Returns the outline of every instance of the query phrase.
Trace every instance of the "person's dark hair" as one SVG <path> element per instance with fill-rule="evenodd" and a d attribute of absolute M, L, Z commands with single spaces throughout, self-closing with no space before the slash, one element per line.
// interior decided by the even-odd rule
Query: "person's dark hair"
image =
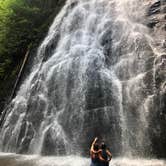
<path fill-rule="evenodd" d="M 103 141 L 101 144 L 101 149 L 106 149 L 106 145 Z"/>
<path fill-rule="evenodd" d="M 96 143 L 95 142 L 93 149 L 96 151 L 100 150 L 99 149 L 99 145 Z"/>

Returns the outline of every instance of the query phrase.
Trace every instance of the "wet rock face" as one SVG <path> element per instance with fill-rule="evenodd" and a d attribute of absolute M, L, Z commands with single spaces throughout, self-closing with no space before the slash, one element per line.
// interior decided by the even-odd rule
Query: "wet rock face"
<path fill-rule="evenodd" d="M 131 152 L 132 155 L 141 156 L 152 154 L 159 156 L 164 156 L 165 151 L 162 147 L 165 143 L 165 98 L 165 43 L 165 31 L 162 27 L 166 24 L 162 20 L 164 13 L 165 2 L 157 1 L 151 1 L 147 15 L 147 25 L 151 34 L 155 39 L 154 43 L 155 47 L 152 48 L 152 43 L 147 39 L 151 38 L 146 27 L 142 26 L 143 21 L 135 24 L 138 13 L 131 18 L 130 17 L 124 18 L 126 11 L 122 11 L 125 4 L 124 0 L 116 1 L 118 8 L 115 12 L 111 13 L 115 7 L 110 5 L 107 12 L 108 1 L 103 0 L 102 3 L 95 1 L 88 1 L 79 5 L 72 3 L 63 11 L 60 21 L 53 24 L 51 31 L 39 50 L 39 58 L 43 60 L 40 63 L 39 68 L 35 68 L 14 101 L 9 113 L 2 131 L 4 141 L 3 140 L 4 151 L 8 151 L 12 150 L 20 153 L 40 153 L 46 155 L 52 155 L 73 154 L 78 152 L 86 155 L 89 151 L 91 141 L 96 136 L 106 141 L 111 148 L 112 153 L 115 155 L 127 155 L 126 152 Z M 13 129 L 15 134 L 10 141 L 4 139 L 8 137 Z M 129 16 L 133 14 L 133 3 L 129 8 Z M 152 49 L 158 49 L 159 55 Z M 13 150 L 13 146 L 15 142 L 17 147 Z M 119 20 L 119 16 L 125 19 Z M 108 13 L 107 20 L 105 14 Z M 15 127 L 15 122 L 19 128 Z M 94 11 L 91 13 L 92 7 Z M 101 15 L 98 14 L 100 10 Z"/>
<path fill-rule="evenodd" d="M 150 112 L 154 113 L 150 114 L 149 121 L 150 126 L 149 131 L 150 137 L 152 144 L 151 143 L 152 149 L 152 153 L 159 157 L 166 157 L 166 149 L 163 147 L 166 147 L 166 127 L 165 129 L 166 123 L 166 53 L 166 1 L 164 0 L 152 0 L 151 2 L 150 0 L 150 5 L 149 9 L 147 13 L 147 18 L 148 22 L 147 24 L 153 37 L 155 38 L 156 48 L 156 49 L 161 51 L 159 55 L 154 55 L 156 56 L 154 62 L 154 78 L 155 82 L 154 87 L 154 92 L 155 92 L 152 100 L 153 100 L 151 107 L 149 109 Z"/>
<path fill-rule="evenodd" d="M 165 39 L 165 35 L 163 34 L 166 34 L 166 1 L 164 0 L 151 0 L 149 4 L 149 6 L 150 6 L 148 11 L 147 12 L 147 24 L 150 29 L 151 27 L 152 32 L 154 32 L 156 36 L 160 35 L 159 37 L 164 40 Z M 164 43 L 162 43 L 165 48 L 165 41 L 162 42 Z M 162 34 L 162 38 L 161 36 Z"/>
<path fill-rule="evenodd" d="M 149 16 L 160 13 L 161 1 L 162 0 L 156 0 L 158 1 L 154 2 L 153 3 L 150 7 L 148 13 Z"/>

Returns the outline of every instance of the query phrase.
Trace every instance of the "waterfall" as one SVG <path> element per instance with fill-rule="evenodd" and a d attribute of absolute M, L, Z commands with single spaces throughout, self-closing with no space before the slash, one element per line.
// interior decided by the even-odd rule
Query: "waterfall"
<path fill-rule="evenodd" d="M 0 133 L 0 147 L 1 151 L 8 152 L 54 155 L 69 154 L 80 154 L 87 155 L 91 141 L 96 136 L 105 141 L 111 149 L 113 155 L 130 156 L 139 156 L 150 155 L 150 150 L 151 142 L 149 138 L 149 108 L 153 100 L 155 79 L 154 81 L 153 71 L 155 55 L 154 51 L 153 40 L 149 33 L 148 28 L 144 24 L 146 9 L 146 4 L 144 0 L 68 0 L 63 8 L 52 24 L 46 37 L 38 49 L 31 72 L 21 86 L 17 94 L 8 107 L 7 114 Z"/>

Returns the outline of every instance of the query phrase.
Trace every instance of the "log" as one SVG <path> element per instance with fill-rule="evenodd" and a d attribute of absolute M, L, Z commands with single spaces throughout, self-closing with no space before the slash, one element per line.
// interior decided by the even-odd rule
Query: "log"
<path fill-rule="evenodd" d="M 29 51 L 30 53 L 29 48 L 26 53 L 22 64 L 19 72 L 15 83 L 13 89 L 9 98 L 5 107 L 5 109 L 4 109 L 0 118 L 0 130 L 2 126 L 6 115 L 7 113 L 8 107 L 10 103 L 14 96 L 15 96 L 18 85 L 19 82 L 23 71 L 26 64 L 27 60 L 29 56 Z"/>
<path fill-rule="evenodd" d="M 24 68 L 26 63 L 29 56 L 29 48 L 26 53 L 22 64 L 18 75 L 16 81 L 14 85 L 14 87 L 12 91 L 11 95 L 9 99 L 9 103 L 15 95 L 16 93 L 17 87 L 19 82 Z"/>

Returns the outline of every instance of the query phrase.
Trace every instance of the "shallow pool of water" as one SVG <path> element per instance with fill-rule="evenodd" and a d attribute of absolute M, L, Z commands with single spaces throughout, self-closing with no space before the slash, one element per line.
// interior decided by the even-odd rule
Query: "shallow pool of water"
<path fill-rule="evenodd" d="M 89 166 L 90 164 L 90 159 L 77 156 L 72 156 L 54 157 L 56 156 L 45 157 L 37 155 L 20 155 L 16 154 L 0 153 L 0 166 Z M 111 162 L 110 161 L 110 166 L 166 166 L 166 162 L 165 160 L 149 159 L 143 159 L 119 158 L 113 158 Z"/>

